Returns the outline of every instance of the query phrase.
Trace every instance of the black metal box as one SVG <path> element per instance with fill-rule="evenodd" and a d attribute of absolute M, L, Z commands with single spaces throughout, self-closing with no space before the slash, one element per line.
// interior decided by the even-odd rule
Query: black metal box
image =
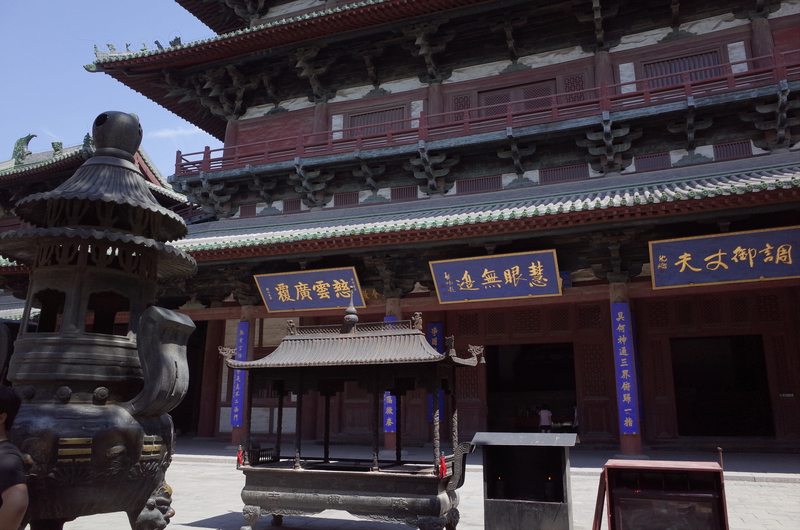
<path fill-rule="evenodd" d="M 576 441 L 576 433 L 496 433 L 480 432 L 475 434 L 471 444 L 482 447 L 484 482 L 484 512 L 485 530 L 569 530 L 573 529 L 569 471 L 569 447 L 574 446 Z"/>

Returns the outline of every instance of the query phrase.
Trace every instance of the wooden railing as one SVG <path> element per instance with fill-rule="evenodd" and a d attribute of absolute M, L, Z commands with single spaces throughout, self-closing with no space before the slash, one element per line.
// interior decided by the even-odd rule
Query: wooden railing
<path fill-rule="evenodd" d="M 530 126 L 576 118 L 600 115 L 604 111 L 614 112 L 682 101 L 690 97 L 702 97 L 775 84 L 783 80 L 800 80 L 800 50 L 785 52 L 777 51 L 771 56 L 760 57 L 611 85 L 601 83 L 599 87 L 494 105 L 428 115 L 353 128 L 299 135 L 216 149 L 205 148 L 202 152 L 183 154 L 177 151 L 175 175 L 179 176 L 286 161 L 309 157 L 411 144 L 424 140 L 436 140 Z"/>

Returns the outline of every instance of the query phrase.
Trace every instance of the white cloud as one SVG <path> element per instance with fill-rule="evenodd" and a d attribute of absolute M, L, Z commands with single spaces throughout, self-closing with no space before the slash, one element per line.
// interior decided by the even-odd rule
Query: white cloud
<path fill-rule="evenodd" d="M 170 128 L 153 131 L 145 134 L 145 138 L 159 138 L 163 139 L 168 138 L 175 138 L 207 134 L 198 127 L 180 127 L 178 128 Z"/>

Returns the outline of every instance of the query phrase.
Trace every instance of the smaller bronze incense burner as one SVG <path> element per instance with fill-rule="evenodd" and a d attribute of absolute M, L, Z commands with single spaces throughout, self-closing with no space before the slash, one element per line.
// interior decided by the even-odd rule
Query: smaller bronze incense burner
<path fill-rule="evenodd" d="M 34 227 L 1 235 L 0 254 L 32 267 L 22 326 L 9 365 L 9 379 L 23 398 L 23 405 L 10 436 L 28 459 L 30 502 L 28 517 L 33 530 L 62 528 L 64 522 L 89 514 L 126 511 L 135 530 L 164 529 L 171 514 L 171 490 L 164 480 L 174 447 L 172 419 L 167 413 L 183 400 L 188 384 L 185 346 L 194 326 L 188 317 L 154 306 L 158 281 L 192 276 L 196 268 L 194 259 L 165 242 L 183 237 L 187 231 L 182 218 L 157 204 L 133 160 L 143 134 L 136 116 L 118 112 L 104 112 L 92 124 L 96 152 L 73 176 L 54 190 L 25 197 L 16 204 L 17 216 Z M 30 316 L 33 307 L 42 309 L 36 324 Z"/>

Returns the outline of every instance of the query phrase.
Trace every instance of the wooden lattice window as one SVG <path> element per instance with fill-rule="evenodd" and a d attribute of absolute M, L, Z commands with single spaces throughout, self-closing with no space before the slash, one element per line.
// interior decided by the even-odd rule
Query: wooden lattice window
<path fill-rule="evenodd" d="M 713 147 L 715 160 L 725 160 L 748 157 L 752 155 L 752 149 L 749 141 L 738 141 L 719 144 L 715 144 Z"/>
<path fill-rule="evenodd" d="M 604 350 L 601 344 L 582 344 L 580 355 L 583 360 L 583 390 L 584 398 L 589 397 L 594 397 L 605 396 L 606 390 L 606 366 Z"/>
<path fill-rule="evenodd" d="M 359 193 L 356 191 L 352 192 L 336 193 L 333 198 L 334 207 L 345 207 L 354 206 L 359 204 Z"/>
<path fill-rule="evenodd" d="M 569 331 L 571 328 L 571 314 L 569 308 L 560 306 L 557 306 L 549 309 L 550 323 L 550 331 L 556 332 L 557 331 Z"/>
<path fill-rule="evenodd" d="M 389 122 L 395 122 L 405 119 L 405 107 L 397 107 L 395 108 L 381 109 L 359 114 L 350 115 L 348 127 L 352 129 L 348 133 L 349 136 L 357 136 L 382 133 L 389 130 Z M 401 123 L 393 123 L 391 126 L 392 130 L 403 128 Z"/>
<path fill-rule="evenodd" d="M 719 324 L 723 323 L 723 306 L 720 300 L 713 298 L 696 298 L 697 312 L 701 316 L 703 324 Z"/>
<path fill-rule="evenodd" d="M 480 177 L 458 180 L 456 183 L 458 194 L 475 193 L 488 191 L 499 190 L 502 188 L 502 177 L 498 175 L 496 176 Z"/>
<path fill-rule="evenodd" d="M 456 315 L 458 333 L 467 336 L 473 336 L 480 335 L 480 320 L 478 314 L 473 312 L 461 312 Z"/>
<path fill-rule="evenodd" d="M 551 96 L 556 92 L 555 79 L 543 82 L 483 92 L 479 93 L 479 103 L 481 107 L 490 107 L 483 110 L 483 116 L 496 116 L 518 111 L 533 110 L 550 107 L 553 103 Z"/>
<path fill-rule="evenodd" d="M 578 180 L 589 179 L 589 174 L 588 165 L 584 164 L 565 166 L 552 168 L 548 168 L 540 170 L 540 184 L 546 184 L 564 182 Z"/>
<path fill-rule="evenodd" d="M 503 336 L 507 335 L 507 321 L 505 312 L 491 311 L 486 313 L 485 320 L 486 318 L 486 335 L 499 335 Z"/>
<path fill-rule="evenodd" d="M 283 213 L 295 213 L 301 211 L 301 199 L 297 198 L 298 199 L 287 199 L 283 201 Z"/>
<path fill-rule="evenodd" d="M 693 326 L 695 322 L 695 306 L 694 299 L 688 299 L 686 300 L 679 300 L 675 302 L 676 312 L 676 320 L 679 325 L 684 327 Z"/>
<path fill-rule="evenodd" d="M 391 188 L 391 201 L 402 201 L 413 200 L 418 198 L 418 187 L 414 185 L 406 186 L 395 187 Z"/>
<path fill-rule="evenodd" d="M 602 329 L 603 319 L 603 315 L 601 307 L 598 305 L 590 305 L 586 306 L 578 306 L 578 330 L 593 330 Z"/>
<path fill-rule="evenodd" d="M 648 316 L 648 323 L 650 327 L 668 327 L 670 323 L 669 306 L 667 302 L 663 301 L 652 301 L 647 304 Z"/>
<path fill-rule="evenodd" d="M 454 111 L 461 111 L 470 109 L 472 106 L 472 99 L 470 95 L 466 94 L 467 95 L 460 95 L 452 97 L 451 109 Z M 449 115 L 448 120 L 451 121 L 460 121 L 469 117 L 463 112 Z"/>
<path fill-rule="evenodd" d="M 683 83 L 683 75 L 669 75 L 690 71 L 689 80 L 694 81 L 715 77 L 722 75 L 722 70 L 714 67 L 720 64 L 719 52 L 714 51 L 643 64 L 643 73 L 645 78 L 658 78 L 649 80 L 650 89 Z"/>
<path fill-rule="evenodd" d="M 585 88 L 584 75 L 577 75 L 563 76 L 563 91 L 567 93 L 565 100 L 568 103 L 584 101 L 586 95 L 582 92 Z"/>
<path fill-rule="evenodd" d="M 542 328 L 541 321 L 541 313 L 539 309 L 523 309 L 512 312 L 513 317 L 515 322 L 514 327 L 516 333 L 540 333 Z"/>
<path fill-rule="evenodd" d="M 635 159 L 635 166 L 637 171 L 647 171 L 671 168 L 671 163 L 670 156 L 668 152 L 660 153 L 636 156 Z"/>

